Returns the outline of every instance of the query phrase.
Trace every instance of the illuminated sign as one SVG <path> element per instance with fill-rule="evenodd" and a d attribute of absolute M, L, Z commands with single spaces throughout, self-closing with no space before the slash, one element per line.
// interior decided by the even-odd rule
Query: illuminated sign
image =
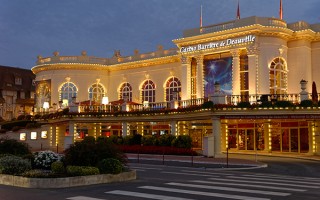
<path fill-rule="evenodd" d="M 211 49 L 222 47 L 224 47 L 232 45 L 245 43 L 250 42 L 254 42 L 256 38 L 254 35 L 248 35 L 248 36 L 237 38 L 228 39 L 221 41 L 207 43 L 203 44 L 193 45 L 194 46 L 181 47 L 180 50 L 181 53 L 185 53 L 195 51 Z"/>

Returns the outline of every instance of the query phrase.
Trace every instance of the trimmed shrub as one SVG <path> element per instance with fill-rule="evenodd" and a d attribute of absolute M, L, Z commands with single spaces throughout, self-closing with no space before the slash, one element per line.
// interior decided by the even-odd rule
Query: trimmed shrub
<path fill-rule="evenodd" d="M 52 163 L 51 166 L 51 171 L 56 174 L 61 174 L 65 173 L 65 168 L 63 162 L 59 161 L 56 161 Z"/>
<path fill-rule="evenodd" d="M 105 174 L 118 174 L 122 172 L 123 170 L 123 166 L 119 160 L 112 158 L 107 158 L 109 159 L 105 159 L 101 160 L 98 164 L 98 167 L 100 171 L 100 173 Z"/>
<path fill-rule="evenodd" d="M 174 147 L 181 148 L 186 148 L 191 149 L 192 145 L 192 138 L 188 135 L 179 135 L 179 136 L 175 138 L 172 142 L 172 146 Z"/>
<path fill-rule="evenodd" d="M 60 159 L 60 155 L 52 151 L 46 150 L 48 151 L 44 151 L 36 152 L 34 154 L 34 162 L 35 168 L 44 169 L 51 169 L 51 164 L 56 161 L 59 161 Z"/>
<path fill-rule="evenodd" d="M 175 138 L 176 137 L 170 134 L 163 134 L 165 135 L 161 135 L 159 138 L 159 145 L 162 146 L 171 146 L 172 142 Z"/>
<path fill-rule="evenodd" d="M 32 169 L 34 170 L 30 170 L 25 172 L 21 174 L 23 177 L 36 178 L 53 178 L 60 177 L 60 176 L 50 171 L 48 171 L 37 169 Z"/>
<path fill-rule="evenodd" d="M 250 102 L 247 102 L 243 101 L 245 102 L 239 102 L 237 105 L 238 108 L 251 108 L 251 106 Z"/>
<path fill-rule="evenodd" d="M 315 105 L 312 100 L 304 100 L 300 102 L 300 106 L 303 107 L 311 107 Z"/>
<path fill-rule="evenodd" d="M 31 169 L 31 162 L 20 157 L 16 156 L 7 156 L 0 158 L 0 173 L 5 174 L 15 175 L 19 175 Z"/>
<path fill-rule="evenodd" d="M 143 136 L 141 140 L 141 144 L 145 146 L 149 146 L 158 145 L 159 143 L 158 138 L 156 136 L 150 135 L 146 135 L 144 136 Z"/>
<path fill-rule="evenodd" d="M 292 102 L 288 101 L 276 101 L 274 104 L 275 107 L 283 107 L 281 108 L 288 107 L 293 107 L 294 105 Z"/>
<path fill-rule="evenodd" d="M 66 169 L 68 175 L 71 176 L 80 176 L 95 175 L 100 173 L 98 168 L 97 167 L 83 166 L 67 166 Z"/>
<path fill-rule="evenodd" d="M 124 137 L 123 141 L 124 139 L 123 143 L 127 145 L 140 145 L 141 143 L 141 141 L 142 135 L 138 134 L 134 134 L 132 135 L 128 135 L 125 137 Z"/>
<path fill-rule="evenodd" d="M 105 139 L 101 138 L 96 141 L 93 140 L 88 138 L 80 142 L 76 142 L 68 148 L 66 149 L 64 153 L 65 153 L 64 161 L 66 165 L 87 166 L 97 166 L 98 162 L 106 158 L 114 158 L 118 160 L 122 163 L 125 164 L 127 161 L 125 154 L 118 149 L 112 142 L 107 139 Z"/>
<path fill-rule="evenodd" d="M 0 141 L 0 154 L 10 154 L 19 156 L 31 154 L 31 152 L 26 143 L 23 143 L 13 139 L 7 139 L 1 138 Z"/>
<path fill-rule="evenodd" d="M 208 102 L 205 102 L 202 104 L 202 108 L 206 109 L 207 108 L 213 108 L 214 107 L 214 103 L 211 101 L 206 101 Z"/>

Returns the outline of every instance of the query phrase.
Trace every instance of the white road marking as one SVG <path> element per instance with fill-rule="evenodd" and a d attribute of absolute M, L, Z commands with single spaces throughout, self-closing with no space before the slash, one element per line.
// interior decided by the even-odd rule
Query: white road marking
<path fill-rule="evenodd" d="M 221 175 L 228 176 L 235 175 L 233 174 L 219 173 L 212 172 L 208 171 L 197 171 L 185 170 L 181 170 L 181 172 L 195 173 L 206 174 Z"/>
<path fill-rule="evenodd" d="M 74 197 L 67 198 L 65 199 L 72 200 L 106 200 L 104 199 L 95 198 L 83 196 L 76 196 Z"/>
<path fill-rule="evenodd" d="M 252 197 L 248 196 L 236 195 L 232 195 L 219 193 L 205 192 L 188 190 L 178 189 L 161 187 L 149 186 L 142 186 L 138 188 L 147 189 L 160 191 L 173 192 L 187 194 L 198 195 L 214 197 L 227 198 L 231 199 L 246 200 L 271 200 L 267 198 Z"/>
<path fill-rule="evenodd" d="M 273 183 L 262 181 L 258 181 L 248 180 L 246 179 L 248 178 L 244 177 L 242 178 L 245 179 L 247 180 L 237 180 L 234 179 L 239 179 L 239 177 L 228 177 L 233 179 L 219 178 L 209 178 L 210 180 L 225 181 L 233 182 L 248 183 L 253 183 L 269 185 L 275 185 L 288 186 L 307 188 L 319 188 L 315 186 L 296 185 L 296 184 L 277 183 Z M 262 178 L 261 180 L 263 180 Z"/>
<path fill-rule="evenodd" d="M 228 178 L 237 179 L 254 180 L 271 181 L 275 183 L 276 184 L 280 184 L 278 185 L 289 183 L 306 184 L 310 184 L 307 182 L 294 181 L 284 180 L 273 179 L 265 178 L 258 178 L 248 177 L 232 176 L 227 176 Z M 320 187 L 313 186 L 309 186 L 303 185 L 304 187 L 319 188 L 320 188 Z M 302 187 L 302 185 L 298 185 L 296 186 Z M 277 183 L 280 182 L 282 183 Z"/>
<path fill-rule="evenodd" d="M 195 180 L 190 182 L 193 182 L 206 184 L 221 185 L 238 186 L 250 187 L 257 188 L 273 189 L 280 190 L 290 191 L 299 192 L 303 192 L 307 190 L 301 189 L 287 188 L 283 187 L 273 186 L 257 185 L 254 185 L 241 183 L 241 185 L 238 184 L 240 183 L 229 183 L 217 182 L 209 181 L 208 181 Z"/>
<path fill-rule="evenodd" d="M 106 192 L 104 193 L 111 194 L 122 195 L 126 196 L 130 196 L 144 198 L 152 199 L 163 200 L 192 200 L 192 199 L 177 197 L 161 195 L 151 194 L 135 192 L 119 190 L 113 190 L 115 191 Z"/>
<path fill-rule="evenodd" d="M 241 192 L 257 194 L 269 195 L 278 196 L 287 196 L 291 195 L 291 193 L 275 192 L 271 191 L 253 190 L 249 189 L 245 189 L 229 187 L 211 186 L 205 185 L 189 184 L 170 182 L 172 183 L 167 183 L 167 185 L 181 186 L 186 187 L 201 188 L 206 189 L 221 190 L 226 191 Z"/>
<path fill-rule="evenodd" d="M 219 176 L 210 175 L 200 174 L 193 174 L 189 173 L 175 172 L 160 172 L 162 173 L 173 174 L 182 175 L 197 176 L 212 177 L 221 177 Z"/>
<path fill-rule="evenodd" d="M 243 175 L 241 176 L 252 177 L 261 177 L 259 178 L 265 177 L 270 179 L 274 179 L 289 180 L 287 181 L 292 180 L 292 182 L 298 183 L 297 182 L 297 180 L 301 182 L 299 183 L 313 184 L 320 185 L 320 179 L 309 178 L 305 177 L 290 177 L 276 176 L 260 175 Z M 309 181 L 307 182 L 302 182 L 304 181 Z M 313 182 L 310 182 L 311 181 Z M 316 181 L 318 182 L 315 182 Z"/>

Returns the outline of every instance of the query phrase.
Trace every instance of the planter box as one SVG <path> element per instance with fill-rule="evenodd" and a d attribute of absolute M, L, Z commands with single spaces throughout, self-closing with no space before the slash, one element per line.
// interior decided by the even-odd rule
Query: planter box
<path fill-rule="evenodd" d="M 136 171 L 132 169 L 132 171 L 120 173 L 115 175 L 111 174 L 105 174 L 86 176 L 67 177 L 61 178 L 31 178 L 2 174 L 0 174 L 0 184 L 5 185 L 28 188 L 62 188 L 88 185 L 108 183 L 129 181 L 136 179 Z"/>

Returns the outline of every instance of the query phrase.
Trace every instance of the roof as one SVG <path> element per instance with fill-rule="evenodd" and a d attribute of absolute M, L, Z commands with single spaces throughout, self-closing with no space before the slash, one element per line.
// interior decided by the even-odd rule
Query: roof
<path fill-rule="evenodd" d="M 33 85 L 33 81 L 35 78 L 35 74 L 29 69 L 24 69 L 15 67 L 3 66 L 0 65 L 0 90 L 19 91 L 33 91 L 35 90 L 35 86 Z M 15 78 L 21 78 L 21 84 L 16 84 L 15 80 L 17 79 Z"/>

